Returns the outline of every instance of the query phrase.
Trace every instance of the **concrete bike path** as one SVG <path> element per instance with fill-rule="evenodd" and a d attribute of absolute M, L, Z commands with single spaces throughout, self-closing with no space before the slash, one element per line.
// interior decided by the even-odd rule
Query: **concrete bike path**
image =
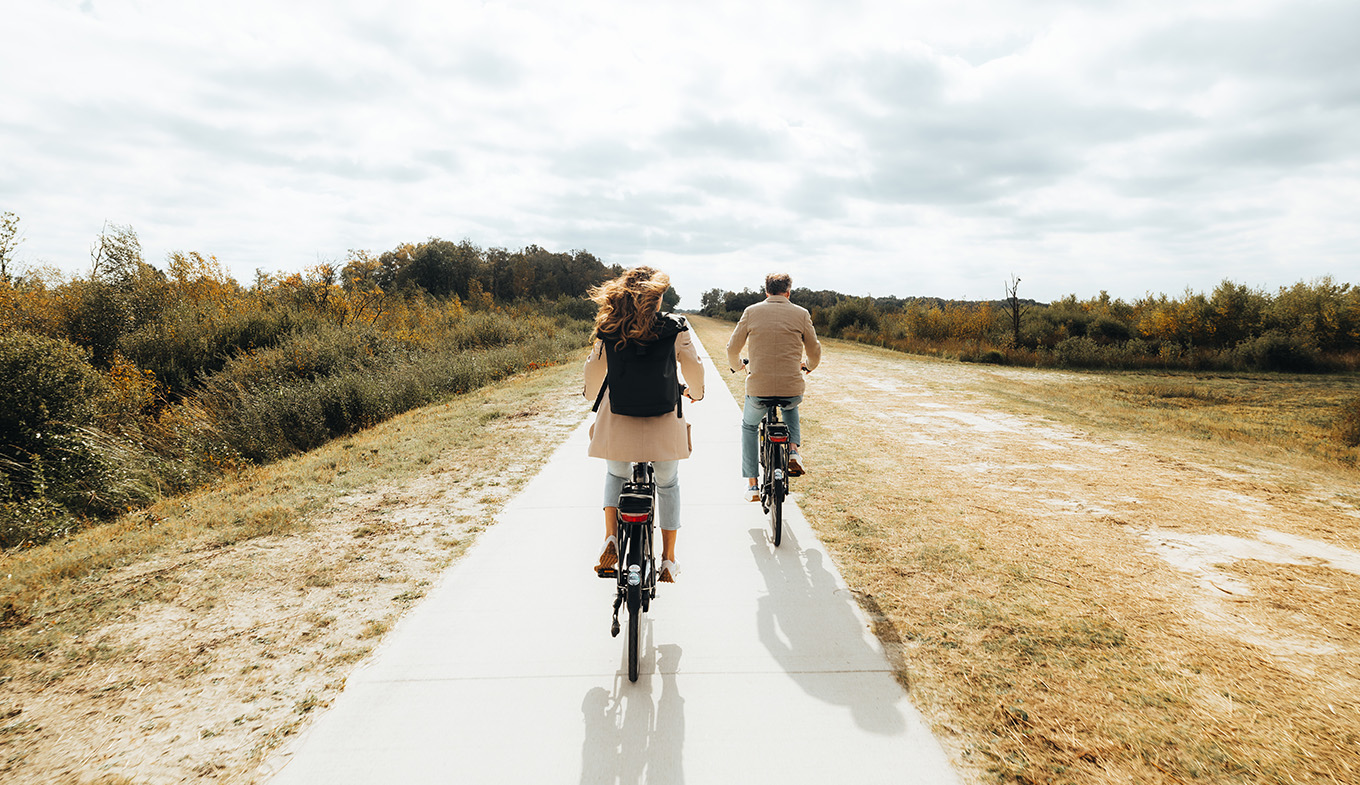
<path fill-rule="evenodd" d="M 685 408 L 693 429 L 694 455 L 681 465 L 682 523 L 677 552 L 683 571 L 677 584 L 663 585 L 644 620 L 639 680 L 628 682 L 623 635 L 610 637 L 613 585 L 591 572 L 602 538 L 601 507 L 604 461 L 586 458 L 587 426 L 574 432 L 424 601 L 398 623 L 368 664 L 353 674 L 335 704 L 273 762 L 272 785 L 468 783 L 828 783 L 957 783 L 945 755 L 892 675 L 888 662 L 837 570 L 795 505 L 787 505 L 784 541 L 774 549 L 760 506 L 740 499 L 739 409 L 707 357 L 708 398 Z"/>

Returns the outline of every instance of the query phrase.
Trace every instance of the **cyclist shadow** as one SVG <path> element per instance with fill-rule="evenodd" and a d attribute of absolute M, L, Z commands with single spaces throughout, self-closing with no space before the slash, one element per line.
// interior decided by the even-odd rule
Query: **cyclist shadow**
<path fill-rule="evenodd" d="M 650 640 L 650 620 L 644 618 L 644 653 L 655 655 L 655 668 L 646 668 L 646 660 L 640 651 L 640 674 L 637 683 L 627 682 L 626 664 L 615 678 L 612 693 L 602 687 L 594 687 L 585 694 L 582 705 L 585 733 L 582 751 L 581 785 L 657 783 L 684 783 L 683 750 L 685 737 L 684 700 L 678 693 L 677 675 L 682 649 L 678 645 L 666 644 L 652 648 Z M 654 679 L 660 682 L 660 696 L 653 700 Z"/>
<path fill-rule="evenodd" d="M 854 667 L 839 668 L 836 662 L 853 663 L 882 658 L 880 653 L 865 639 L 865 627 L 845 592 L 840 591 L 833 574 L 824 567 L 822 551 L 801 549 L 794 533 L 785 526 L 780 547 L 772 547 L 766 529 L 751 529 L 752 553 L 768 590 L 757 602 L 757 631 L 760 639 L 788 675 L 809 695 L 832 705 L 846 706 L 858 726 L 871 732 L 894 736 L 906 732 L 908 720 L 896 704 L 902 699 L 896 690 L 866 689 L 843 675 L 854 672 Z"/>

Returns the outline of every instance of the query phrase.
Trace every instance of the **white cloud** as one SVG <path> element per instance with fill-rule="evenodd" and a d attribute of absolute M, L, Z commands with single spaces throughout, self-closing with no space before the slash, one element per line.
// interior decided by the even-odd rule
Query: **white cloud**
<path fill-rule="evenodd" d="M 609 262 L 666 266 L 690 305 L 706 288 L 754 286 L 775 267 L 792 270 L 801 285 L 878 294 L 994 297 L 1012 273 L 1037 297 L 1208 289 L 1225 277 L 1268 288 L 1327 273 L 1354 281 L 1360 262 L 1353 211 L 1360 176 L 1360 7 L 1347 1 L 1196 0 L 1174 5 L 1125 2 L 830 2 L 643 4 L 617 2 L 242 3 L 212 6 L 157 0 L 23 3 L 8 12 L 11 44 L 0 55 L 0 208 L 20 214 L 26 229 L 24 256 L 78 270 L 104 221 L 132 224 L 154 262 L 173 249 L 214 253 L 244 280 L 255 268 L 292 269 L 357 248 L 380 250 L 435 235 L 491 246 L 585 248 Z"/>

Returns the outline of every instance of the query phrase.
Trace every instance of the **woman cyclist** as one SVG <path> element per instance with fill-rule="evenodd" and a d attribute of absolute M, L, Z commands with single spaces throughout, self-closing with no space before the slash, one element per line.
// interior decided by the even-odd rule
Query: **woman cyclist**
<path fill-rule="evenodd" d="M 704 393 L 704 373 L 688 327 L 682 317 L 661 314 L 662 299 L 669 286 L 669 276 L 649 267 L 636 267 L 590 291 L 590 297 L 599 307 L 595 323 L 595 342 L 584 368 L 584 396 L 598 403 L 597 416 L 590 430 L 589 456 L 607 459 L 604 498 L 606 539 L 595 572 L 607 578 L 618 564 L 617 505 L 622 486 L 631 476 L 630 462 L 652 461 L 658 490 L 658 517 L 663 549 L 659 581 L 672 583 L 680 572 L 674 556 L 680 509 L 678 461 L 691 455 L 689 430 L 676 394 L 676 404 L 667 412 L 642 416 L 619 413 L 628 409 L 626 397 L 652 386 L 676 383 L 675 366 L 667 362 L 659 370 L 655 363 L 645 363 L 642 358 L 673 355 L 687 388 L 683 395 L 693 401 L 701 400 Z M 642 380 L 635 371 L 646 367 Z M 608 379 L 615 383 L 606 390 Z"/>

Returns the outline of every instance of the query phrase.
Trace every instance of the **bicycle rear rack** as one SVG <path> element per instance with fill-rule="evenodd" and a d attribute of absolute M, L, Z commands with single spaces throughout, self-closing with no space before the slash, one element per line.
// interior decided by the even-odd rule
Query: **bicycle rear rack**
<path fill-rule="evenodd" d="M 619 499 L 618 512 L 620 521 L 630 523 L 645 523 L 648 519 L 652 512 L 652 493 L 649 487 L 633 483 L 626 483 Z"/>

